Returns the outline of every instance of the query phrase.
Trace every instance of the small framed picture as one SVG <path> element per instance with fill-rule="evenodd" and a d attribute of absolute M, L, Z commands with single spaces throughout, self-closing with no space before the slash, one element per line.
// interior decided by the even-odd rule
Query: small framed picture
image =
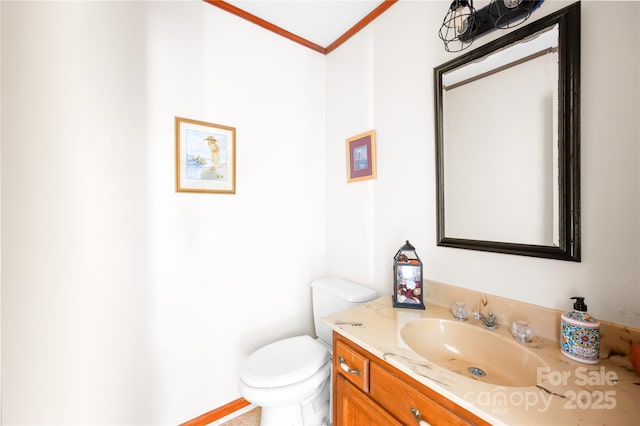
<path fill-rule="evenodd" d="M 349 138 L 346 142 L 347 158 L 348 162 L 347 167 L 347 181 L 352 182 L 376 178 L 376 150 L 375 131 L 371 130 Z"/>
<path fill-rule="evenodd" d="M 217 193 L 235 194 L 235 153 L 236 149 L 235 128 L 181 117 L 175 117 L 176 159 L 176 192 Z"/>

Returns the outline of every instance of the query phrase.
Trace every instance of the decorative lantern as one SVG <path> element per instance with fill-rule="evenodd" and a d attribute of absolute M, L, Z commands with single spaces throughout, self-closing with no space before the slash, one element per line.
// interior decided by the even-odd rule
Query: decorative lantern
<path fill-rule="evenodd" d="M 422 263 L 414 248 L 407 240 L 405 245 L 399 249 L 394 258 L 394 283 L 393 306 L 396 307 L 419 309 L 425 309 L 423 298 Z"/>

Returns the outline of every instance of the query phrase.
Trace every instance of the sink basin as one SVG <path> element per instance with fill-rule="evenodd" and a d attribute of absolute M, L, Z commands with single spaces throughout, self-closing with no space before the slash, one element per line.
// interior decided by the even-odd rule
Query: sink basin
<path fill-rule="evenodd" d="M 540 357 L 522 344 L 481 327 L 456 321 L 432 318 L 425 318 L 408 323 L 401 329 L 400 334 L 405 343 L 415 352 L 431 362 L 456 373 L 475 380 L 506 387 L 519 387 L 536 386 L 538 368 L 548 366 Z"/>

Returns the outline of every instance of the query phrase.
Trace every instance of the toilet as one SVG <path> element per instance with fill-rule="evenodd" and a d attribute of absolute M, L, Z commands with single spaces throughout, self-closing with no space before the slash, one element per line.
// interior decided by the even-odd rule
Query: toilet
<path fill-rule="evenodd" d="M 330 399 L 331 383 L 332 328 L 321 322 L 321 318 L 362 303 L 372 300 L 377 296 L 375 291 L 355 283 L 335 278 L 322 278 L 312 281 L 313 315 L 317 340 L 307 335 L 286 338 L 267 345 L 250 354 L 241 366 L 240 373 L 240 392 L 245 400 L 262 407 L 260 426 L 274 426 L 329 425 L 331 421 Z"/>

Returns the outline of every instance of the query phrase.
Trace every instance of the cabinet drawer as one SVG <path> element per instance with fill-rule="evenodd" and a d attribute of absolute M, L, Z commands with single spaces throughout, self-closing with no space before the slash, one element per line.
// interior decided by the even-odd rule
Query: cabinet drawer
<path fill-rule="evenodd" d="M 415 409 L 419 412 L 422 420 L 431 426 L 444 425 L 469 425 L 473 424 L 455 414 L 434 400 L 428 397 L 407 383 L 403 381 L 377 364 L 372 363 L 370 374 L 370 396 L 385 407 L 390 413 L 406 425 L 419 425 Z"/>
<path fill-rule="evenodd" d="M 357 387 L 365 392 L 369 392 L 369 359 L 365 356 L 340 341 L 335 341 L 333 365 L 335 374 L 341 374 Z"/>

